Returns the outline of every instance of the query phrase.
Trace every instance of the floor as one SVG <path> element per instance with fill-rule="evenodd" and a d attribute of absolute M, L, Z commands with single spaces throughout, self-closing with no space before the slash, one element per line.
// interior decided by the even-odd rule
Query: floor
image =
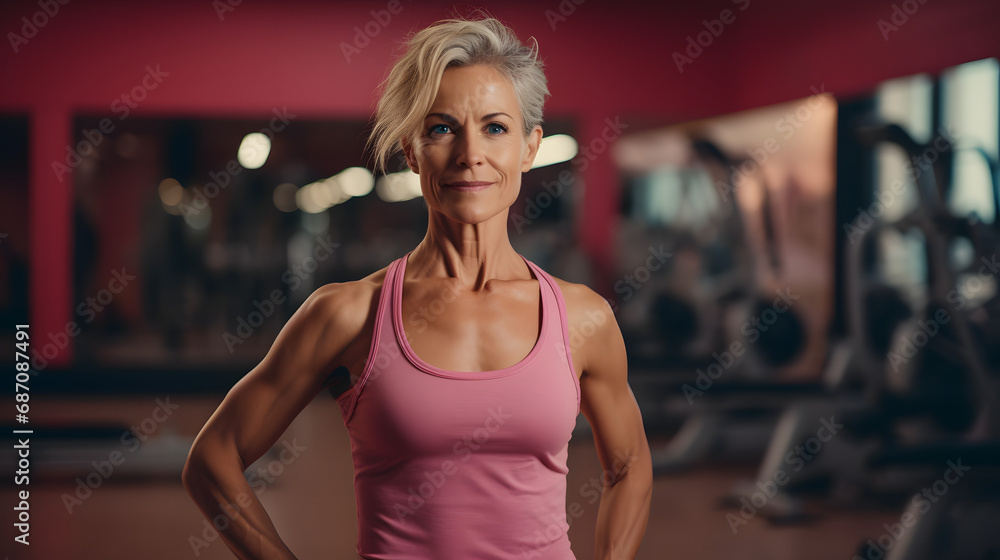
<path fill-rule="evenodd" d="M 12 507 L 6 506 L 6 520 L 2 525 L 3 553 L 10 560 L 98 560 L 230 559 L 235 557 L 213 533 L 180 484 L 176 450 L 155 463 L 161 468 L 159 479 L 136 478 L 134 474 L 147 459 L 119 444 L 123 459 L 108 476 L 94 474 L 94 468 L 75 473 L 50 464 L 48 478 L 40 460 L 58 453 L 35 442 L 33 450 L 39 463 L 30 486 L 30 546 L 14 543 Z M 637 558 L 645 560 L 678 559 L 815 560 L 851 559 L 861 541 L 883 533 L 882 524 L 898 519 L 898 511 L 825 511 L 822 503 L 814 506 L 822 515 L 807 525 L 777 527 L 755 517 L 733 531 L 725 514 L 737 511 L 720 506 L 720 500 L 737 480 L 753 475 L 754 465 L 732 465 L 695 469 L 690 472 L 656 478 L 647 532 Z M 325 393 L 308 406 L 278 442 L 294 443 L 302 451 L 287 463 L 265 454 L 250 470 L 274 475 L 253 485 L 281 536 L 300 559 L 357 559 L 354 549 L 357 531 L 349 440 L 336 403 Z M 172 414 L 155 413 L 155 398 L 106 399 L 84 402 L 40 399 L 33 406 L 34 419 L 41 423 L 85 418 L 92 422 L 111 421 L 146 426 L 150 450 L 156 442 L 186 445 L 222 399 L 197 396 L 171 396 Z M 602 471 L 591 439 L 575 437 L 570 448 L 567 504 L 582 515 L 571 519 L 570 538 L 578 560 L 593 559 L 594 530 L 599 502 L 578 490 Z M 14 503 L 13 488 L 8 481 L 2 489 L 5 505 Z M 88 494 L 79 481 L 89 476 L 97 487 Z M 667 439 L 651 436 L 652 446 Z"/>

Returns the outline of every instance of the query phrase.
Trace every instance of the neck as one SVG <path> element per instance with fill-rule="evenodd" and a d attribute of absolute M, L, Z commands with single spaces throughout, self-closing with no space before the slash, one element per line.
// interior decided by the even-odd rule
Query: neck
<path fill-rule="evenodd" d="M 531 274 L 523 260 L 510 244 L 507 228 L 508 208 L 492 218 L 477 224 L 468 224 L 456 222 L 437 212 L 429 211 L 428 230 L 423 239 L 412 251 L 407 261 L 406 276 L 410 279 L 433 277 L 455 278 L 467 289 L 475 291 L 485 289 L 489 280 L 530 279 Z"/>

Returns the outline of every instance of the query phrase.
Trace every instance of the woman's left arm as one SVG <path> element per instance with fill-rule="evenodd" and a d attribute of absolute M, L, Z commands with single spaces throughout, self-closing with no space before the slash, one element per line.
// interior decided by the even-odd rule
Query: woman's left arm
<path fill-rule="evenodd" d="M 595 560 L 633 560 L 637 554 L 647 526 L 652 494 L 652 466 L 650 452 L 639 407 L 627 381 L 627 361 L 625 345 L 615 316 L 606 299 L 588 288 L 583 307 L 586 311 L 578 325 L 578 333 L 594 333 L 583 337 L 582 352 L 576 352 L 584 359 L 581 381 L 581 410 L 592 428 L 596 447 L 603 470 L 603 488 L 596 527 Z M 592 323 L 587 328 L 583 322 Z"/>

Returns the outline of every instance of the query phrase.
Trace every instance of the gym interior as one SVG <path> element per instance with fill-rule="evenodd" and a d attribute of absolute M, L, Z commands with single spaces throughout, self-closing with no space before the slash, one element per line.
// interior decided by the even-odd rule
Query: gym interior
<path fill-rule="evenodd" d="M 887 560 L 1000 559 L 1000 407 L 1000 153 L 1000 3 L 988 0 L 618 2 L 557 0 L 477 4 L 538 44 L 552 94 L 545 106 L 544 145 L 509 214 L 510 241 L 519 253 L 559 279 L 585 284 L 608 299 L 627 344 L 629 385 L 641 410 L 654 466 L 653 502 L 638 559 Z M 0 344 L 5 363 L 3 424 L 14 443 L 1 455 L 3 555 L 11 559 L 222 559 L 235 557 L 185 492 L 179 476 L 195 436 L 234 384 L 261 360 L 291 315 L 318 286 L 366 277 L 419 243 L 427 226 L 426 208 L 401 157 L 388 174 L 373 174 L 365 147 L 377 87 L 406 33 L 470 8 L 446 2 L 182 1 L 165 3 L 49 1 L 3 2 L 0 19 L 8 40 L 0 62 Z M 334 397 L 322 391 L 245 475 L 284 540 L 299 558 L 356 558 L 357 525 L 350 441 Z M 593 559 L 602 470 L 589 425 L 581 414 L 569 445 L 566 512 L 573 552 L 579 560 Z"/>

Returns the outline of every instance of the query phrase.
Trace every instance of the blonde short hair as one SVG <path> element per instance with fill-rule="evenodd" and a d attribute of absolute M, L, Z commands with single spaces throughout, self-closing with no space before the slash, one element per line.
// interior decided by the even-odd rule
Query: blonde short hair
<path fill-rule="evenodd" d="M 366 147 L 374 146 L 373 153 L 376 169 L 385 174 L 389 157 L 400 149 L 402 138 L 414 139 L 434 101 L 444 72 L 448 68 L 484 64 L 496 69 L 512 83 L 520 108 L 525 138 L 536 127 L 542 124 L 544 102 L 549 93 L 542 60 L 538 58 L 538 42 L 532 37 L 530 46 L 523 45 L 513 31 L 494 17 L 470 20 L 458 18 L 441 20 L 411 35 L 405 44 L 408 50 L 394 64 L 382 85 L 383 93 L 378 101 L 373 128 Z"/>

